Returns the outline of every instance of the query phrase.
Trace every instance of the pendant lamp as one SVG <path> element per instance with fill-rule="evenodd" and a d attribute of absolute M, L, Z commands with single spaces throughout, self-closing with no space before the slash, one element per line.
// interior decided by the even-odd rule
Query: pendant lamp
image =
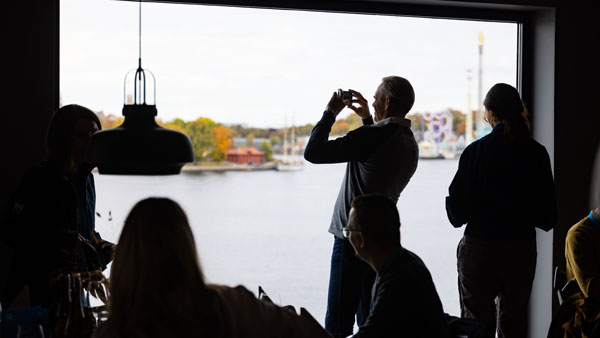
<path fill-rule="evenodd" d="M 155 79 L 151 72 L 142 68 L 141 59 L 141 2 L 140 0 L 139 19 L 139 51 L 138 68 L 128 72 L 125 79 L 123 115 L 125 118 L 123 123 L 118 127 L 97 132 L 92 136 L 89 151 L 90 162 L 97 167 L 100 174 L 132 175 L 165 175 L 178 174 L 184 164 L 194 160 L 192 143 L 189 137 L 180 132 L 161 127 L 156 123 L 155 118 L 157 111 L 155 103 Z"/>

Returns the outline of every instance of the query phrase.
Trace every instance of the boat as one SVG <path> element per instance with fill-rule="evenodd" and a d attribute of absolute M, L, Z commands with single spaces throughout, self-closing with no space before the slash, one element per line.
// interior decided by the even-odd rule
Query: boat
<path fill-rule="evenodd" d="M 296 171 L 303 170 L 303 164 L 301 163 L 294 164 L 292 163 L 288 163 L 278 162 L 275 167 L 276 170 L 279 171 Z"/>
<path fill-rule="evenodd" d="M 284 129 L 283 159 L 277 162 L 275 168 L 278 171 L 295 171 L 302 170 L 304 164 L 302 160 L 297 159 L 295 152 L 298 146 L 296 141 L 295 132 L 295 127 L 291 126 L 290 129 L 290 139 L 288 144 L 288 137 L 287 128 Z M 288 159 L 288 148 L 290 153 Z"/>
<path fill-rule="evenodd" d="M 432 160 L 445 159 L 445 158 L 444 154 L 439 151 L 437 145 L 433 142 L 425 141 L 423 141 L 418 144 L 419 148 L 419 159 L 430 160 Z"/>

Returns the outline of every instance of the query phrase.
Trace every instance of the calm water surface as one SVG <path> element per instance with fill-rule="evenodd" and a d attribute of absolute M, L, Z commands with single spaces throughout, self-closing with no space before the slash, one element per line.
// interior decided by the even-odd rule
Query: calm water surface
<path fill-rule="evenodd" d="M 177 201 L 187 213 L 193 230 L 203 271 L 209 282 L 231 285 L 241 284 L 256 293 L 259 284 L 264 287 L 274 301 L 282 305 L 288 304 L 305 307 L 323 324 L 325 314 L 330 260 L 333 238 L 327 231 L 335 202 L 345 169 L 345 164 L 319 165 L 305 163 L 304 170 L 293 172 L 266 171 L 186 174 L 162 177 L 95 175 L 97 192 L 97 229 L 106 240 L 117 242 L 126 216 L 136 202 L 149 196 L 165 196 Z M 444 202 L 448 187 L 458 165 L 455 160 L 421 160 L 415 174 L 403 193 L 398 203 L 401 219 L 401 239 L 403 246 L 419 255 L 429 268 L 446 312 L 459 315 L 456 263 L 456 247 L 463 231 L 452 227 L 446 217 Z"/>

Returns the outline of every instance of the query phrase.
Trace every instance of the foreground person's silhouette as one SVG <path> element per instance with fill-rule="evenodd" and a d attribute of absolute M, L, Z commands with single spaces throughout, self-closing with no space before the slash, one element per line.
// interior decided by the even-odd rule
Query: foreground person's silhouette
<path fill-rule="evenodd" d="M 241 286 L 232 288 L 224 286 L 206 284 L 198 260 L 194 239 L 185 213 L 176 202 L 165 198 L 148 198 L 136 204 L 127 218 L 120 238 L 111 270 L 110 281 L 111 296 L 108 321 L 97 331 L 97 337 L 250 337 L 262 338 L 277 337 L 328 337 L 325 331 L 307 317 L 258 299 L 249 291 Z"/>

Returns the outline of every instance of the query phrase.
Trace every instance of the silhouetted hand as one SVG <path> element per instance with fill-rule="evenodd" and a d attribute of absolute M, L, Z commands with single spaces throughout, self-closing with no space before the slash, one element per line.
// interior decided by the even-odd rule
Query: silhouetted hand
<path fill-rule="evenodd" d="M 338 89 L 338 91 L 333 93 L 331 98 L 327 106 L 332 113 L 336 116 L 338 115 L 345 106 L 345 104 L 342 98 L 342 89 Z"/>
<path fill-rule="evenodd" d="M 363 97 L 361 93 L 350 89 L 349 90 L 352 94 L 353 98 L 348 106 L 348 108 L 352 109 L 357 115 L 363 119 L 365 119 L 371 116 L 367 100 Z M 358 104 L 358 106 L 354 106 L 354 102 Z"/>

